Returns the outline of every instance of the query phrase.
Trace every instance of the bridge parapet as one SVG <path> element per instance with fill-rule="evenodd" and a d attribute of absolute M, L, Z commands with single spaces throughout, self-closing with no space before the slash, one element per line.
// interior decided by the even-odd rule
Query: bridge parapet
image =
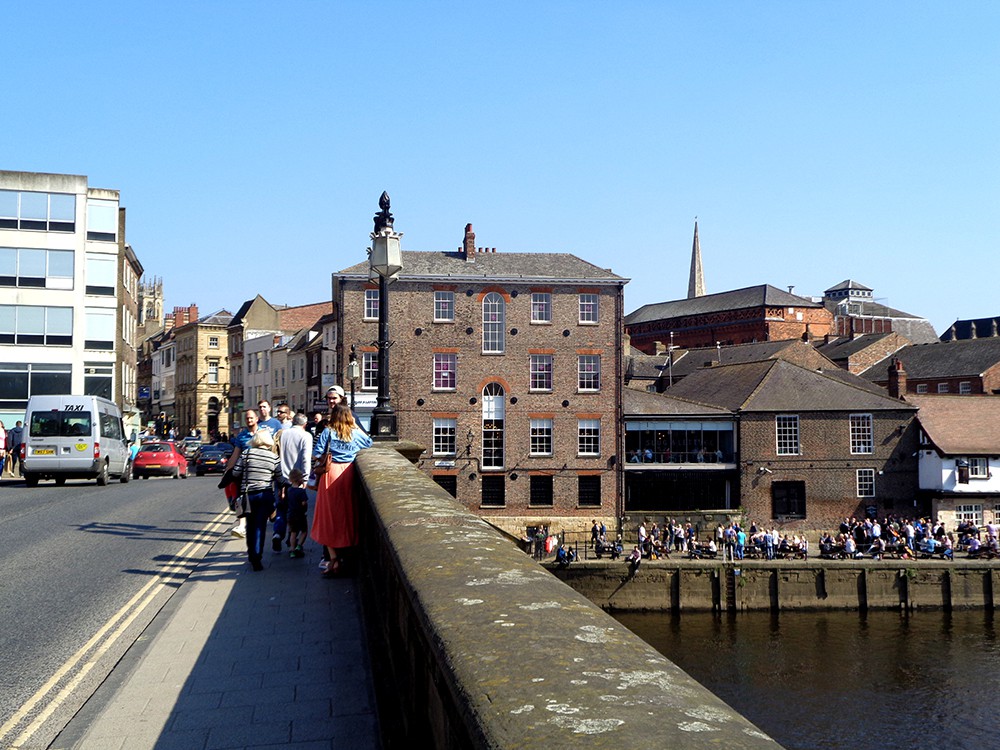
<path fill-rule="evenodd" d="M 441 748 L 628 748 L 684 746 L 688 750 L 703 748 L 779 748 L 774 741 L 598 607 L 551 575 L 479 517 L 469 512 L 397 452 L 379 446 L 359 453 L 357 462 L 362 488 L 362 569 L 360 580 L 364 592 L 375 673 L 380 691 L 380 713 L 386 747 L 413 746 L 414 740 Z"/>

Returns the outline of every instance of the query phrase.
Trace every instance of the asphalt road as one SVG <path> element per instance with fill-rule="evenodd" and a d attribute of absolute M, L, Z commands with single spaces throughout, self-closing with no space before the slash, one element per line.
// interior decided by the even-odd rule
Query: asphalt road
<path fill-rule="evenodd" d="M 71 480 L 61 487 L 48 480 L 29 490 L 21 481 L 4 480 L 0 485 L 0 655 L 0 747 L 9 747 L 31 732 L 25 747 L 45 747 L 99 685 L 117 661 L 222 533 L 228 533 L 230 517 L 216 476 L 197 477 L 185 479 L 158 478 L 97 486 L 93 481 Z"/>

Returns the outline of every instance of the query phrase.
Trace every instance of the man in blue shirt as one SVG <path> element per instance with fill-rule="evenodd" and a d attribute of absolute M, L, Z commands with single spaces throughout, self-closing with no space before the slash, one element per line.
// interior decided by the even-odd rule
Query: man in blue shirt
<path fill-rule="evenodd" d="M 276 436 L 278 432 L 282 429 L 282 423 L 277 419 L 271 416 L 271 406 L 267 400 L 261 400 L 258 404 L 259 426 L 267 429 L 271 432 L 272 436 Z"/>

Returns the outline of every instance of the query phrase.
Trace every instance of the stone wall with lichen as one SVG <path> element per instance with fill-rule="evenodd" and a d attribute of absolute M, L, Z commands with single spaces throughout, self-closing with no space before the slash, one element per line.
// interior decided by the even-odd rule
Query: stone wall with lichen
<path fill-rule="evenodd" d="M 380 446 L 358 454 L 362 540 L 360 573 L 386 747 L 423 745 L 452 748 L 611 748 L 676 747 L 777 748 L 775 742 L 598 607 L 566 586 L 483 521 L 468 511 L 397 452 Z"/>

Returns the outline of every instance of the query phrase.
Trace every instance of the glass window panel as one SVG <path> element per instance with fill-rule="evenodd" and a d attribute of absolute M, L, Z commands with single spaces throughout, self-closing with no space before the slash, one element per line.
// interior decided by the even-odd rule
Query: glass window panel
<path fill-rule="evenodd" d="M 17 311 L 17 334 L 44 334 L 45 318 L 45 308 L 40 306 L 20 306 Z"/>
<path fill-rule="evenodd" d="M 16 248 L 5 248 L 0 248 L 0 276 L 7 277 L 16 277 L 17 273 L 17 262 L 18 252 Z"/>
<path fill-rule="evenodd" d="M 87 254 L 86 279 L 86 285 L 90 286 L 109 287 L 114 288 L 116 284 L 116 259 L 103 256 L 96 256 Z"/>
<path fill-rule="evenodd" d="M 0 372 L 0 400 L 8 400 L 27 399 L 29 394 L 28 387 L 28 372 Z"/>
<path fill-rule="evenodd" d="M 21 248 L 18 253 L 18 275 L 21 277 L 44 278 L 46 266 L 46 250 Z"/>
<path fill-rule="evenodd" d="M 101 200 L 89 200 L 88 207 L 87 232 L 107 233 L 115 235 L 117 231 L 117 216 L 118 212 L 117 202 Z"/>
<path fill-rule="evenodd" d="M 113 312 L 109 312 L 94 310 L 88 310 L 86 313 L 87 330 L 85 338 L 89 341 L 114 341 L 115 316 Z"/>
<path fill-rule="evenodd" d="M 51 372 L 43 372 L 33 371 L 31 374 L 31 395 L 44 395 L 63 394 L 70 393 L 72 385 L 72 380 L 71 373 Z"/>
<path fill-rule="evenodd" d="M 67 194 L 50 194 L 50 219 L 57 221 L 75 221 L 75 196 Z"/>
<path fill-rule="evenodd" d="M 12 305 L 0 305 L 0 333 L 15 333 L 16 307 Z"/>
<path fill-rule="evenodd" d="M 69 307 L 49 307 L 47 310 L 47 333 L 51 335 L 72 335 L 73 317 L 73 308 Z"/>
<path fill-rule="evenodd" d="M 20 204 L 20 217 L 23 219 L 33 219 L 46 220 L 48 216 L 48 194 L 44 193 L 26 192 L 22 192 Z"/>
<path fill-rule="evenodd" d="M 18 214 L 17 209 L 18 195 L 17 191 L 0 190 L 0 217 L 16 218 Z"/>

